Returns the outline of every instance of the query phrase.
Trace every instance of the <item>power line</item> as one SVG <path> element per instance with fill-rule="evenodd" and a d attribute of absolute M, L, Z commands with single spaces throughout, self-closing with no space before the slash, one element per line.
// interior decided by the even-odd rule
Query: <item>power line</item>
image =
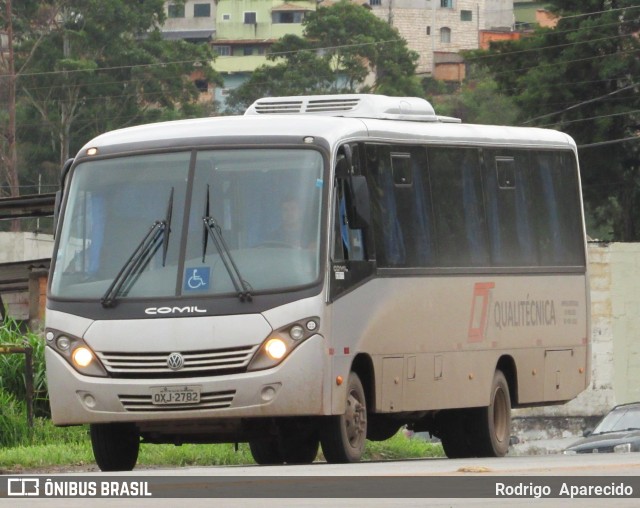
<path fill-rule="evenodd" d="M 640 135 L 633 136 L 614 140 L 598 142 L 587 144 L 577 146 L 578 149 L 592 148 L 595 147 L 605 146 L 631 141 L 640 141 Z"/>
<path fill-rule="evenodd" d="M 540 119 L 545 118 L 566 112 L 575 109 L 584 105 L 599 101 L 617 94 L 627 90 L 639 86 L 635 83 L 611 92 L 602 96 L 586 100 L 568 107 L 561 110 L 534 117 L 522 123 L 525 125 Z"/>
<path fill-rule="evenodd" d="M 600 119 L 616 117 L 621 116 L 625 116 L 640 113 L 640 109 L 629 111 L 595 116 L 584 118 L 569 120 L 563 120 L 560 122 L 538 125 L 538 127 L 548 127 L 558 125 L 558 123 L 562 123 L 564 125 L 575 123 Z"/>

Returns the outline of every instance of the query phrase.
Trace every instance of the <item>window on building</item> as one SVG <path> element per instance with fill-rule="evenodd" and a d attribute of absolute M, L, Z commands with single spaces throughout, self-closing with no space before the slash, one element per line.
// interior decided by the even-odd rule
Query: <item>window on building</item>
<path fill-rule="evenodd" d="M 169 4 L 168 7 L 168 18 L 184 18 L 185 16 L 185 8 L 184 4 L 180 5 L 181 4 Z"/>
<path fill-rule="evenodd" d="M 460 17 L 461 21 L 472 21 L 473 19 L 473 12 L 470 10 L 461 10 L 461 12 Z"/>
<path fill-rule="evenodd" d="M 302 23 L 304 16 L 304 12 L 287 11 L 289 12 L 272 12 L 272 21 L 274 24 L 295 23 Z"/>
<path fill-rule="evenodd" d="M 231 15 L 229 14 L 222 14 L 222 21 L 230 21 L 231 19 Z"/>
<path fill-rule="evenodd" d="M 448 8 L 452 9 L 454 6 L 454 0 L 441 0 L 441 8 Z"/>
<path fill-rule="evenodd" d="M 440 41 L 443 43 L 450 43 L 451 41 L 451 29 L 447 27 L 444 27 L 440 29 Z"/>
<path fill-rule="evenodd" d="M 245 56 L 249 56 L 253 55 L 254 51 L 252 46 L 245 46 L 243 49 L 243 55 Z"/>
<path fill-rule="evenodd" d="M 426 35 L 429 36 L 431 35 L 431 26 L 427 26 L 426 29 Z"/>
<path fill-rule="evenodd" d="M 381 4 L 381 0 L 369 0 L 369 4 L 372 6 L 380 6 Z"/>
<path fill-rule="evenodd" d="M 256 24 L 257 22 L 257 14 L 254 10 L 253 12 L 244 12 L 244 24 Z"/>
<path fill-rule="evenodd" d="M 208 4 L 194 4 L 194 17 L 210 17 L 211 15 L 211 5 L 207 3 Z"/>
<path fill-rule="evenodd" d="M 214 46 L 213 48 L 217 55 L 220 56 L 231 56 L 231 47 L 229 46 Z"/>

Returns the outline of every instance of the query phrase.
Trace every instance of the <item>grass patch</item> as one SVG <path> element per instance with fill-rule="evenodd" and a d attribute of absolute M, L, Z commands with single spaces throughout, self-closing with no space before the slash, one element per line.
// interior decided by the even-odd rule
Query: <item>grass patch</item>
<path fill-rule="evenodd" d="M 85 470 L 96 469 L 87 427 L 83 426 L 62 428 L 53 426 L 48 419 L 37 418 L 32 435 L 28 438 L 23 439 L 21 444 L 9 447 L 0 447 L 0 472 L 37 470 L 78 469 Z M 142 444 L 137 467 L 185 467 L 223 465 L 247 465 L 254 464 L 248 444 L 240 443 L 237 452 L 234 444 L 186 444 L 181 446 Z M 382 442 L 368 442 L 363 460 L 396 460 L 412 458 L 443 457 L 442 447 L 438 444 L 429 443 L 419 438 L 408 438 L 400 432 L 390 439 Z M 323 460 L 321 452 L 318 460 Z"/>

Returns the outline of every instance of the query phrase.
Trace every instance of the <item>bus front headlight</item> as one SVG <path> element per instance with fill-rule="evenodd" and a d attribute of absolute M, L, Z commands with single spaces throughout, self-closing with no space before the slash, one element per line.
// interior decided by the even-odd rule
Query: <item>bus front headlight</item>
<path fill-rule="evenodd" d="M 47 330 L 45 336 L 47 340 L 47 345 L 59 354 L 79 373 L 91 376 L 107 377 L 107 372 L 101 363 L 88 345 L 81 339 L 65 333 L 54 330 Z"/>
<path fill-rule="evenodd" d="M 281 360 L 286 354 L 288 349 L 289 349 L 285 341 L 278 337 L 269 339 L 265 344 L 264 347 L 265 352 L 272 360 L 277 361 Z"/>
<path fill-rule="evenodd" d="M 249 364 L 247 371 L 262 370 L 276 366 L 282 361 L 301 343 L 316 333 L 319 328 L 319 319 L 315 317 L 302 320 L 285 326 L 273 331 L 265 340 Z"/>
<path fill-rule="evenodd" d="M 82 346 L 77 348 L 73 351 L 72 358 L 73 362 L 75 366 L 82 369 L 86 368 L 90 365 L 94 358 L 93 353 L 86 347 Z"/>

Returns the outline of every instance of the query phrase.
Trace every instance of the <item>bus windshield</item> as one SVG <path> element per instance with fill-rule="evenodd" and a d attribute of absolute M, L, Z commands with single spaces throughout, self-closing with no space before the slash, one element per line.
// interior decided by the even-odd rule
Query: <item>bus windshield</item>
<path fill-rule="evenodd" d="M 130 156 L 83 162 L 74 169 L 61 231 L 51 288 L 51 297 L 110 301 L 125 298 L 142 298 L 272 292 L 313 284 L 320 275 L 319 239 L 324 160 L 318 151 L 294 149 L 226 149 Z"/>

